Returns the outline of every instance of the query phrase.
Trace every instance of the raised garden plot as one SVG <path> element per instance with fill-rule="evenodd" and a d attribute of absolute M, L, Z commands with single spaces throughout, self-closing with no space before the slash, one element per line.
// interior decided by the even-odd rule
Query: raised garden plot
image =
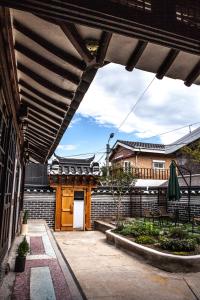
<path fill-rule="evenodd" d="M 162 269 L 175 272 L 180 272 L 185 271 L 187 272 L 200 270 L 200 234 L 191 232 L 192 229 L 190 224 L 180 224 L 176 227 L 171 223 L 162 224 L 150 222 L 146 222 L 142 220 L 134 220 L 127 223 L 123 223 L 116 229 L 107 231 L 106 233 L 108 241 L 115 243 L 116 245 L 132 251 L 143 256 L 145 258 L 152 264 Z"/>

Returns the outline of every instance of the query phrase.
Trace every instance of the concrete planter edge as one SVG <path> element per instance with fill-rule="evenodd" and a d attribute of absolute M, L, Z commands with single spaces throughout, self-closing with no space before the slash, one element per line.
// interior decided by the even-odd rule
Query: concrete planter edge
<path fill-rule="evenodd" d="M 150 264 L 160 269 L 171 272 L 200 272 L 200 255 L 182 256 L 165 253 L 149 248 L 131 241 L 112 232 L 112 228 L 106 231 L 106 236 L 107 242 L 114 244 L 117 247 L 122 248 L 131 252 L 137 254 L 141 256 Z"/>

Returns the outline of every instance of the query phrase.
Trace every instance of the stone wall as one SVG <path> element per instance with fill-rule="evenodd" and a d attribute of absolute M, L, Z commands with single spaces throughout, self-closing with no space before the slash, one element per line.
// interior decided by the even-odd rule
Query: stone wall
<path fill-rule="evenodd" d="M 29 215 L 31 219 L 45 219 L 50 228 L 54 228 L 55 208 L 55 193 L 51 192 L 25 192 L 24 197 L 24 209 L 29 209 Z M 120 213 L 122 217 L 136 217 L 143 216 L 145 209 L 154 210 L 158 209 L 158 194 L 146 194 L 142 193 L 138 194 L 137 193 L 133 195 L 125 195 L 123 198 L 120 209 Z M 92 226 L 95 220 L 103 220 L 112 219 L 116 217 L 117 213 L 117 196 L 114 201 L 112 195 L 108 193 L 98 193 L 96 192 L 92 194 L 91 214 Z M 188 219 L 188 197 L 185 193 L 179 201 L 172 201 L 168 202 L 168 211 L 173 212 L 177 209 L 179 210 L 179 214 L 180 220 L 184 221 Z M 200 194 L 191 195 L 191 215 L 200 215 Z"/>
<path fill-rule="evenodd" d="M 29 212 L 29 218 L 32 219 L 44 219 L 47 223 L 50 228 L 54 228 L 55 222 L 55 203 L 56 205 L 55 198 L 55 193 L 51 192 L 25 192 L 24 195 L 24 210 L 28 210 Z"/>

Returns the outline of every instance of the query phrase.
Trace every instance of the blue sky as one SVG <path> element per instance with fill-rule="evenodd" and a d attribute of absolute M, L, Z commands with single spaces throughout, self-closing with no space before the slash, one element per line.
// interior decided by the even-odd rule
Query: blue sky
<path fill-rule="evenodd" d="M 135 70 L 131 72 L 126 71 L 122 66 L 110 64 L 99 70 L 95 78 L 80 105 L 70 125 L 66 131 L 56 151 L 57 155 L 67 156 L 71 156 L 84 153 L 92 153 L 105 151 L 105 146 L 111 132 L 117 132 L 111 142 L 111 146 L 118 139 L 170 144 L 189 132 L 188 128 L 181 129 L 172 133 L 159 136 L 159 134 L 180 127 L 200 121 L 199 110 L 200 112 L 200 95 L 198 86 L 186 87 L 182 81 L 165 78 L 162 81 L 155 79 L 150 87 L 126 121 L 118 132 L 116 131 L 142 93 L 151 81 L 155 75 L 151 73 Z M 98 153 L 95 158 L 99 159 L 102 154 Z M 200 124 L 191 127 L 195 130 Z"/>

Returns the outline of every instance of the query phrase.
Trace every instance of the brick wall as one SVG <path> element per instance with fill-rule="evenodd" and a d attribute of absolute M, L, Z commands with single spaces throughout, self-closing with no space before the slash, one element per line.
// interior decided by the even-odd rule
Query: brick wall
<path fill-rule="evenodd" d="M 30 219 L 45 219 L 50 228 L 54 228 L 55 206 L 55 193 L 51 192 L 50 193 L 44 192 L 45 193 L 35 192 L 25 192 L 24 197 L 24 209 L 28 209 L 29 213 Z M 122 217 L 138 217 L 143 215 L 145 209 L 154 210 L 158 208 L 158 194 L 135 194 L 130 196 L 128 195 L 124 196 L 121 205 L 120 212 Z M 116 217 L 117 211 L 117 204 L 116 206 L 117 197 L 114 201 L 111 194 L 93 193 L 92 197 L 91 212 L 92 225 L 95 220 L 101 220 L 112 219 Z M 183 195 L 180 201 L 172 201 L 168 202 L 168 211 L 173 212 L 178 208 L 180 219 L 184 221 L 188 219 L 188 199 L 187 195 Z M 200 215 L 200 195 L 196 194 L 191 196 L 191 215 Z"/>
<path fill-rule="evenodd" d="M 50 192 L 50 193 L 46 192 L 40 193 L 42 192 L 25 192 L 24 195 L 24 210 L 29 210 L 29 218 L 32 219 L 42 219 L 46 220 L 47 223 L 50 228 L 54 228 L 55 222 L 54 220 L 55 216 L 55 193 Z"/>

